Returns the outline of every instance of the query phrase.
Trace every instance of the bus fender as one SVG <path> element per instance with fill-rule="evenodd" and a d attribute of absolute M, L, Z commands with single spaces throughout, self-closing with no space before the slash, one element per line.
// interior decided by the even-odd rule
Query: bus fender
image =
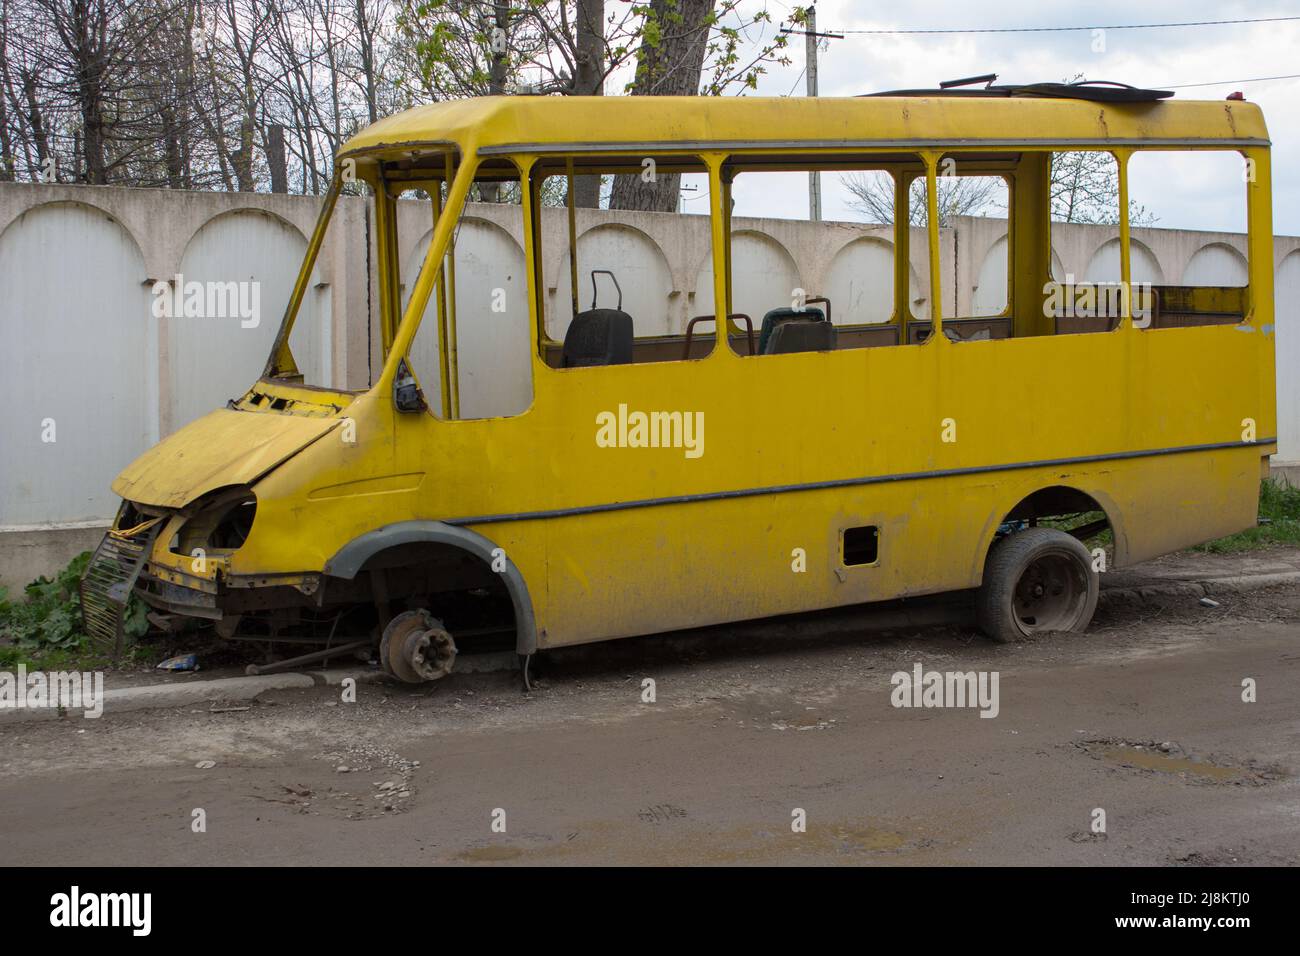
<path fill-rule="evenodd" d="M 1066 487 L 1092 498 L 1109 522 L 1112 535 L 1114 551 L 1113 567 L 1123 567 L 1129 563 L 1130 545 L 1121 510 L 1115 501 L 1104 491 L 1086 482 L 1071 481 L 1068 476 L 1061 476 L 1062 480 L 1044 484 L 1041 480 L 1025 484 L 1008 496 L 999 510 L 990 515 L 979 536 L 977 549 L 972 560 L 969 579 L 972 586 L 978 586 L 982 582 L 984 566 L 1000 525 L 1019 504 L 1036 492 L 1054 486 Z"/>
<path fill-rule="evenodd" d="M 489 539 L 471 530 L 437 521 L 417 521 L 395 523 L 368 532 L 347 543 L 324 565 L 324 574 L 351 580 L 369 559 L 382 551 L 405 544 L 426 543 L 450 545 L 472 554 L 490 565 L 498 546 Z M 516 653 L 527 656 L 535 653 L 537 645 L 537 632 L 532 602 L 523 576 L 513 562 L 507 561 L 505 570 L 500 572 L 514 607 L 516 626 Z"/>

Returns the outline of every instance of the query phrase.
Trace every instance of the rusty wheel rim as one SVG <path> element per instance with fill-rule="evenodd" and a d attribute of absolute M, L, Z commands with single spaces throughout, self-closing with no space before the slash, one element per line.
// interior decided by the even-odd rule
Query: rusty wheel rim
<path fill-rule="evenodd" d="M 1088 596 L 1088 575 L 1074 556 L 1062 551 L 1051 551 L 1038 556 L 1024 569 L 1013 590 L 1012 601 L 1014 615 L 1018 626 L 1026 634 L 1050 631 L 1071 631 L 1083 612 Z"/>

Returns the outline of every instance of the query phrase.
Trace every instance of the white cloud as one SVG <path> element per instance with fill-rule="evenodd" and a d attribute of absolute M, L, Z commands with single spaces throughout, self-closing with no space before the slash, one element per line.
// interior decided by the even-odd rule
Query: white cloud
<path fill-rule="evenodd" d="M 850 35 L 825 42 L 819 61 L 819 93 L 824 96 L 846 96 L 898 88 L 932 88 L 942 80 L 996 72 L 1002 82 L 1057 81 L 1077 75 L 1144 86 L 1227 81 L 1300 72 L 1300 21 L 1141 30 L 1108 30 L 1103 53 L 1094 52 L 1091 32 L 986 34 Z M 823 0 L 817 4 L 818 30 L 980 28 L 1181 22 L 1300 15 L 1300 3 L 1253 5 L 1196 0 L 1152 3 L 1110 2 L 1048 4 L 1018 0 L 983 6 L 947 0 L 888 8 L 861 0 Z M 1176 90 L 1178 99 L 1221 100 L 1236 89 L 1263 108 L 1273 145 L 1274 230 L 1281 235 L 1300 233 L 1300 79 L 1257 84 L 1241 83 Z M 1192 177 L 1189 164 L 1172 160 L 1162 175 L 1134 175 L 1133 198 L 1157 212 L 1163 225 L 1206 229 L 1243 228 L 1235 210 L 1236 192 L 1208 189 Z M 759 85 L 758 95 L 803 95 L 804 46 L 800 36 L 790 42 L 791 65 L 771 68 Z M 824 177 L 825 209 L 830 216 L 841 201 L 831 177 Z M 773 19 L 788 15 L 790 4 L 772 0 Z"/>

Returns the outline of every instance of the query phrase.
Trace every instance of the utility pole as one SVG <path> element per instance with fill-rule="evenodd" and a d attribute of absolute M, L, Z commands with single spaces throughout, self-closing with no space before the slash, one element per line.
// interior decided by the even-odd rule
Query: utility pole
<path fill-rule="evenodd" d="M 806 29 L 802 30 L 782 27 L 781 32 L 787 34 L 803 34 L 805 39 L 807 97 L 814 98 L 818 95 L 817 63 L 818 57 L 817 43 L 822 39 L 836 39 L 843 38 L 843 34 L 827 33 L 818 33 L 816 25 L 815 5 L 806 9 Z M 820 174 L 814 171 L 809 173 L 809 212 L 811 221 L 821 221 L 821 203 Z"/>
<path fill-rule="evenodd" d="M 815 5 L 808 8 L 807 30 L 805 37 L 807 96 L 815 99 L 818 94 L 817 78 L 818 40 L 815 9 Z M 820 172 L 809 172 L 809 210 L 810 220 L 814 222 L 821 221 L 821 205 Z"/>
<path fill-rule="evenodd" d="M 510 9 L 507 3 L 495 2 L 492 25 L 490 35 L 491 60 L 489 70 L 489 87 L 490 95 L 504 95 L 507 90 L 508 52 L 510 21 Z"/>

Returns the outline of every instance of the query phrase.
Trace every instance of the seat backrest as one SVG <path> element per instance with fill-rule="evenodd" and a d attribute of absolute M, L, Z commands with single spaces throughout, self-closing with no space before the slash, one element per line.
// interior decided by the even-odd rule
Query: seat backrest
<path fill-rule="evenodd" d="M 788 321 L 815 321 L 820 322 L 825 320 L 825 316 L 821 309 L 817 308 L 807 307 L 801 310 L 786 307 L 770 310 L 765 314 L 761 326 L 758 347 L 758 354 L 768 354 L 767 344 L 776 326 L 781 323 Z"/>
<path fill-rule="evenodd" d="M 799 352 L 836 350 L 837 344 L 837 330 L 831 323 L 824 321 L 804 321 L 783 321 L 776 325 L 764 354 L 785 354 Z"/>
<path fill-rule="evenodd" d="M 632 363 L 633 349 L 633 321 L 630 315 L 617 309 L 593 309 L 577 314 L 565 333 L 562 355 L 562 367 L 583 367 Z"/>

